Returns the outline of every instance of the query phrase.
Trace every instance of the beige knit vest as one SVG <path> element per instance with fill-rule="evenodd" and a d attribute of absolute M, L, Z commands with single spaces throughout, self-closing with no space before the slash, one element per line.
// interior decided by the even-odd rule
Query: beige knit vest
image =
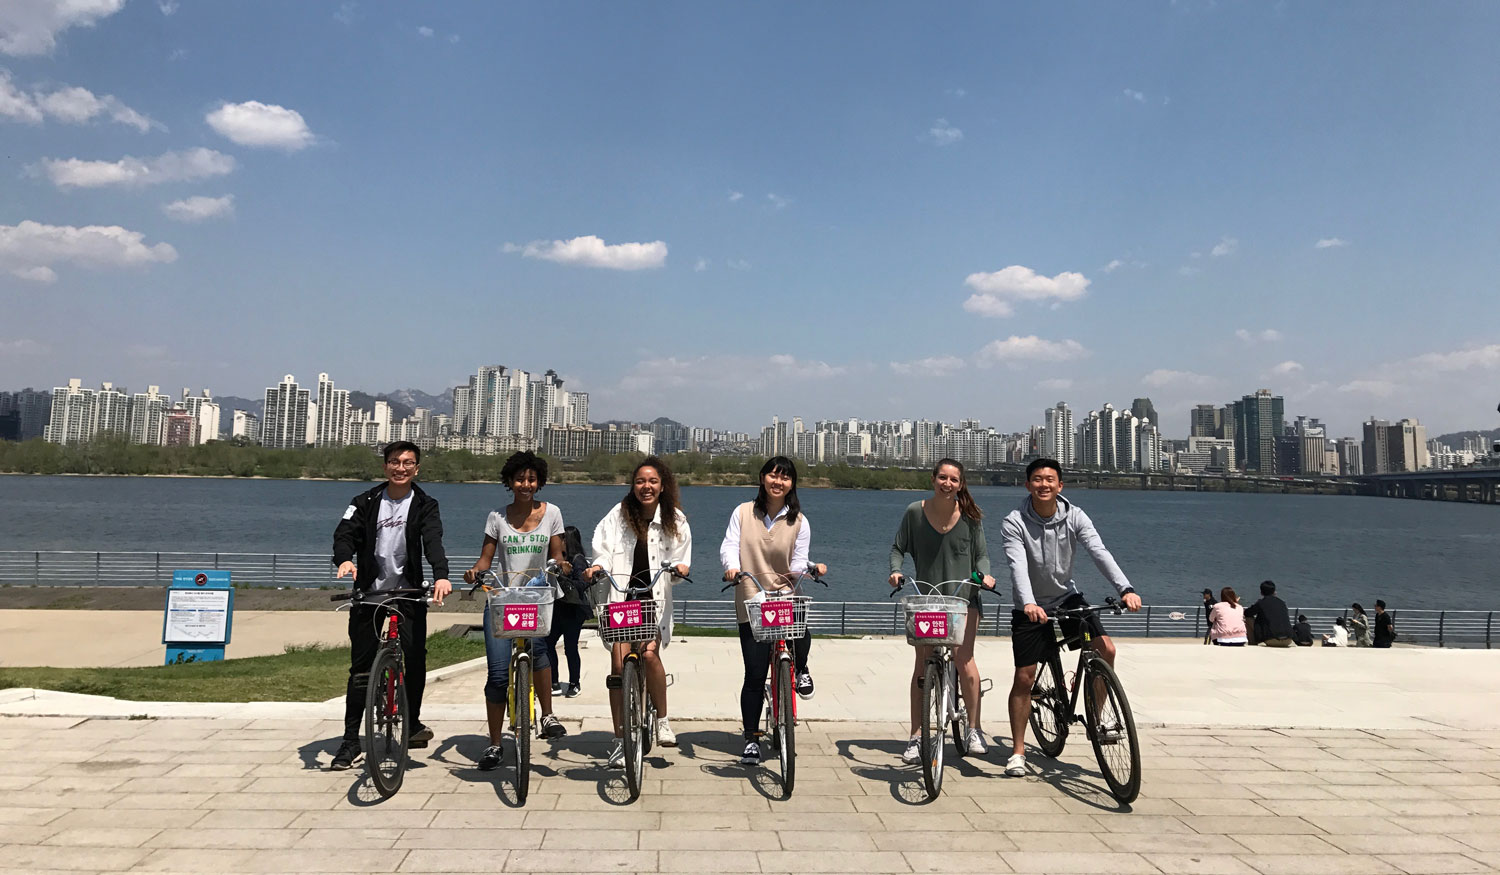
<path fill-rule="evenodd" d="M 770 530 L 755 516 L 754 502 L 745 502 L 738 509 L 740 527 L 739 570 L 754 574 L 768 591 L 788 588 L 780 575 L 789 574 L 790 563 L 802 522 L 800 514 L 795 524 L 788 525 L 784 516 L 776 520 Z M 744 600 L 759 591 L 753 582 L 743 581 L 735 589 L 736 614 L 738 622 L 749 622 Z"/>

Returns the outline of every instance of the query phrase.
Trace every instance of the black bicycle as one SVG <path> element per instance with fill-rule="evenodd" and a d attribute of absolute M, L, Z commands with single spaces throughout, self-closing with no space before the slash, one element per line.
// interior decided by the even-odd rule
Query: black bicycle
<path fill-rule="evenodd" d="M 1138 735 L 1125 691 L 1114 669 L 1090 646 L 1091 636 L 1085 619 L 1101 612 L 1121 613 L 1124 608 L 1111 597 L 1103 605 L 1074 608 L 1053 613 L 1049 618 L 1058 646 L 1047 660 L 1038 664 L 1031 697 L 1032 707 L 1029 722 L 1042 753 L 1055 759 L 1063 751 L 1072 723 L 1082 722 L 1110 792 L 1121 804 L 1136 800 L 1141 786 L 1141 759 Z M 1080 649 L 1078 668 L 1070 686 L 1062 669 L 1061 652 L 1063 647 Z M 1077 631 L 1065 637 L 1060 626 L 1062 619 L 1079 621 Z M 1076 711 L 1081 688 L 1085 706 L 1081 715 Z"/>
<path fill-rule="evenodd" d="M 403 654 L 400 646 L 399 629 L 401 602 L 431 604 L 430 591 L 425 584 L 421 587 L 406 587 L 375 592 L 356 590 L 331 596 L 331 602 L 348 601 L 351 611 L 367 603 L 377 607 L 372 620 L 380 642 L 367 676 L 363 746 L 366 770 L 373 784 L 382 797 L 390 798 L 400 789 L 408 763 L 410 724 Z"/>

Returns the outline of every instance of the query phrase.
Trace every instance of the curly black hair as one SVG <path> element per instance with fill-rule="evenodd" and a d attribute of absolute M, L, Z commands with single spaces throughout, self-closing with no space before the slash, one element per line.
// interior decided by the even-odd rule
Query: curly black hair
<path fill-rule="evenodd" d="M 516 477 L 528 470 L 534 471 L 537 476 L 539 490 L 547 483 L 548 469 L 547 462 L 541 457 L 530 451 L 523 451 L 512 454 L 507 460 L 501 470 L 501 479 L 507 489 L 512 489 L 511 485 Z"/>

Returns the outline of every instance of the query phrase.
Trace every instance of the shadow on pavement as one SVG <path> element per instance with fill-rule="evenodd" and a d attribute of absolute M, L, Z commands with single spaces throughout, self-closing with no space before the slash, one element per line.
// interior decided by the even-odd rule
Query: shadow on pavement
<path fill-rule="evenodd" d="M 326 770 L 334 755 L 342 741 L 341 735 L 332 738 L 313 741 L 298 747 L 298 753 L 303 769 L 321 771 Z M 326 760 L 320 760 L 319 754 L 327 754 Z"/>
<path fill-rule="evenodd" d="M 1055 760 L 1038 754 L 1037 760 L 1041 766 L 1036 776 L 1039 780 L 1052 786 L 1068 797 L 1102 811 L 1128 813 L 1134 809 L 1128 804 L 1121 803 L 1109 793 L 1100 772 L 1086 769 L 1072 763 Z"/>

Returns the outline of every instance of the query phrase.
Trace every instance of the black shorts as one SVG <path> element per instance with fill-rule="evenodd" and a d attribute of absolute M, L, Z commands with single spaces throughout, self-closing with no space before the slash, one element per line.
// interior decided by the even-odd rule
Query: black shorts
<path fill-rule="evenodd" d="M 1012 645 L 1015 666 L 1019 668 L 1038 664 L 1050 658 L 1059 649 L 1053 624 L 1059 621 L 1050 618 L 1046 623 L 1033 623 L 1021 610 L 1013 610 L 1012 615 Z M 1063 636 L 1068 637 L 1077 633 L 1081 623 L 1086 624 L 1091 636 L 1095 638 L 1108 635 L 1097 614 L 1091 614 L 1082 620 L 1070 619 L 1061 621 Z M 1063 610 L 1088 606 L 1087 600 L 1079 593 L 1067 597 L 1054 611 Z"/>

